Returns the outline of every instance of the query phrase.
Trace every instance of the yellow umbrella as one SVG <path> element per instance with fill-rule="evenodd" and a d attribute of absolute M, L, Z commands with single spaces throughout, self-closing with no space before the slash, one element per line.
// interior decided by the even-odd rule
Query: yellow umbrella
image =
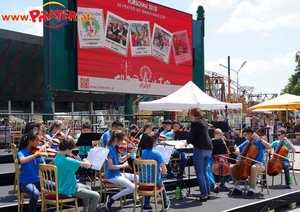
<path fill-rule="evenodd" d="M 273 111 L 282 110 L 286 110 L 286 120 L 288 120 L 288 110 L 295 110 L 300 108 L 300 96 L 289 94 L 284 94 L 282 95 L 272 99 L 256 105 L 252 107 L 248 108 L 248 110 L 254 110 L 252 111 L 259 110 L 268 110 Z"/>

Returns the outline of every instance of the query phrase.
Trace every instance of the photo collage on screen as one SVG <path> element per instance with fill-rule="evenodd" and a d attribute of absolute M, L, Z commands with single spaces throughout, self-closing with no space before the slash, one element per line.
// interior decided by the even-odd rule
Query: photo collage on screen
<path fill-rule="evenodd" d="M 168 65 L 170 58 L 171 50 L 173 50 L 176 65 L 192 60 L 191 52 L 188 40 L 188 34 L 186 30 L 175 32 L 170 32 L 166 29 L 158 24 L 154 23 L 153 29 L 150 29 L 150 21 L 134 20 L 127 20 L 109 11 L 107 13 L 105 21 L 104 20 L 104 14 L 102 9 L 78 7 L 78 15 L 90 13 L 91 15 L 89 20 L 78 22 L 78 35 L 80 48 L 106 48 L 125 57 L 127 57 L 129 47 L 130 45 L 130 53 L 132 57 L 152 56 Z"/>

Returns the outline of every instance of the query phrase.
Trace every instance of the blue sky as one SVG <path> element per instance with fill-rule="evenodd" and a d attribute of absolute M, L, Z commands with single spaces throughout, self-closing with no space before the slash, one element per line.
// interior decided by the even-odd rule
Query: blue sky
<path fill-rule="evenodd" d="M 193 14 L 195 20 L 198 5 L 203 5 L 205 12 L 205 69 L 211 71 L 219 73 L 223 75 L 227 75 L 227 70 L 218 64 L 227 65 L 227 56 L 231 56 L 231 69 L 238 70 L 243 62 L 248 61 L 241 70 L 239 74 L 239 84 L 242 86 L 254 86 L 254 93 L 280 93 L 281 89 L 287 84 L 289 78 L 294 72 L 296 64 L 294 60 L 297 50 L 300 50 L 299 42 L 300 34 L 300 12 L 299 8 L 300 4 L 300 0 L 249 0 L 247 1 L 236 0 L 151 0 L 153 2 Z M 0 14 L 20 13 L 25 14 L 31 9 L 37 9 L 42 5 L 42 0 L 13 0 L 1 5 L 0 10 Z M 42 25 L 20 22 L 4 22 L 0 20 L 0 28 L 27 33 L 29 34 L 42 35 Z M 236 80 L 236 73 L 231 72 L 231 79 Z"/>

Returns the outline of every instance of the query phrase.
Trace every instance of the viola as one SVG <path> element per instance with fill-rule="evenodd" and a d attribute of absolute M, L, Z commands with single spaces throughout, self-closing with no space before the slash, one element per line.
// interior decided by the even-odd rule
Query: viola
<path fill-rule="evenodd" d="M 283 161 L 287 155 L 289 151 L 289 149 L 285 146 L 283 144 L 284 141 L 282 141 L 275 154 L 273 154 L 272 159 L 271 158 L 268 162 L 268 175 L 273 176 L 275 176 L 281 173 L 283 166 Z"/>
<path fill-rule="evenodd" d="M 252 138 L 252 139 L 249 143 L 243 150 L 241 156 L 242 154 L 242 156 L 238 162 L 236 164 L 237 168 L 236 169 L 236 178 L 239 179 L 246 180 L 249 176 L 251 172 L 251 168 L 253 160 L 256 156 L 258 153 L 258 149 L 254 144 L 254 138 Z"/>

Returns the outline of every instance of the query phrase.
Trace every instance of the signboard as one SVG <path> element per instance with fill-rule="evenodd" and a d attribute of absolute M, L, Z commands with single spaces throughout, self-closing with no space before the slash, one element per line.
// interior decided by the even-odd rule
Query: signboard
<path fill-rule="evenodd" d="M 89 19 L 79 22 L 77 27 L 78 35 L 78 90 L 120 93 L 125 93 L 151 95 L 167 95 L 173 92 L 192 79 L 193 70 L 192 51 L 192 15 L 143 0 L 114 0 L 106 1 L 92 0 L 86 1 L 82 0 L 78 0 L 77 11 L 79 15 L 86 14 Z"/>

